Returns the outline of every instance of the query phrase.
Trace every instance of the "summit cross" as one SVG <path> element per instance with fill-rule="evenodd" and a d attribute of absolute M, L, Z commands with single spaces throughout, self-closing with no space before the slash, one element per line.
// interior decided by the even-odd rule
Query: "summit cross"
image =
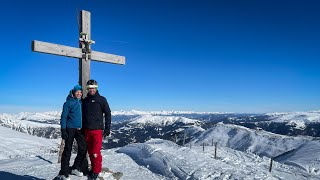
<path fill-rule="evenodd" d="M 122 65 L 126 64 L 125 63 L 125 57 L 117 55 L 100 52 L 91 50 L 91 44 L 95 44 L 95 41 L 91 40 L 91 12 L 82 10 L 80 12 L 79 44 L 79 48 L 78 48 L 45 42 L 34 40 L 32 42 L 32 51 L 63 56 L 75 58 L 79 58 L 79 83 L 83 88 L 83 96 L 85 97 L 87 94 L 86 83 L 90 78 L 90 62 L 91 60 Z"/>

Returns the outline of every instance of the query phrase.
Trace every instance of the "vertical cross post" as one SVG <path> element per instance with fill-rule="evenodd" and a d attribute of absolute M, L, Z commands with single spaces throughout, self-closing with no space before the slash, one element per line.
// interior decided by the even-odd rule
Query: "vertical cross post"
<path fill-rule="evenodd" d="M 83 97 L 84 99 L 87 95 L 86 83 L 90 78 L 90 58 L 86 58 L 85 56 L 82 56 L 82 58 L 79 58 L 79 83 L 83 88 Z M 82 34 L 86 34 L 87 35 L 87 39 L 91 40 L 91 13 L 87 11 L 81 10 L 80 15 L 80 22 L 79 37 L 82 38 Z M 82 50 L 86 48 L 84 43 L 81 43 L 79 40 L 79 48 L 83 49 Z"/>

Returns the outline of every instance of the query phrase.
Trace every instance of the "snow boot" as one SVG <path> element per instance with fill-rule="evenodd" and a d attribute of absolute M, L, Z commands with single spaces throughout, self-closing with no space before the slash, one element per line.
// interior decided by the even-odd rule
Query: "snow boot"
<path fill-rule="evenodd" d="M 72 169 L 71 174 L 74 175 L 78 176 L 79 177 L 83 177 L 84 175 L 82 172 L 77 169 Z"/>
<path fill-rule="evenodd" d="M 93 180 L 98 180 L 98 178 L 99 174 L 93 173 L 89 176 L 90 178 L 88 179 Z"/>
<path fill-rule="evenodd" d="M 70 180 L 70 177 L 67 175 L 59 175 L 54 179 L 57 180 Z"/>

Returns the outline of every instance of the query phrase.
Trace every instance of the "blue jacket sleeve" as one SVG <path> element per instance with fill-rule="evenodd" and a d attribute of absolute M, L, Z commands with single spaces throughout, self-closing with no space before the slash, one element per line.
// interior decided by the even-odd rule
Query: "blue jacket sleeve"
<path fill-rule="evenodd" d="M 62 129 L 65 129 L 66 127 L 67 118 L 70 110 L 69 103 L 67 102 L 65 102 L 63 106 L 63 108 L 61 116 L 60 124 Z"/>

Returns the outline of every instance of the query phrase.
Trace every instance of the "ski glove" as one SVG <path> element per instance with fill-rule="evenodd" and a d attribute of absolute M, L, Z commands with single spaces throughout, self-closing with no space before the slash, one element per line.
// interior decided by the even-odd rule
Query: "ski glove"
<path fill-rule="evenodd" d="M 110 130 L 106 129 L 103 131 L 103 135 L 104 139 L 105 137 L 110 135 Z"/>
<path fill-rule="evenodd" d="M 61 135 L 62 139 L 66 140 L 68 138 L 68 134 L 66 130 L 67 129 L 61 129 Z"/>

